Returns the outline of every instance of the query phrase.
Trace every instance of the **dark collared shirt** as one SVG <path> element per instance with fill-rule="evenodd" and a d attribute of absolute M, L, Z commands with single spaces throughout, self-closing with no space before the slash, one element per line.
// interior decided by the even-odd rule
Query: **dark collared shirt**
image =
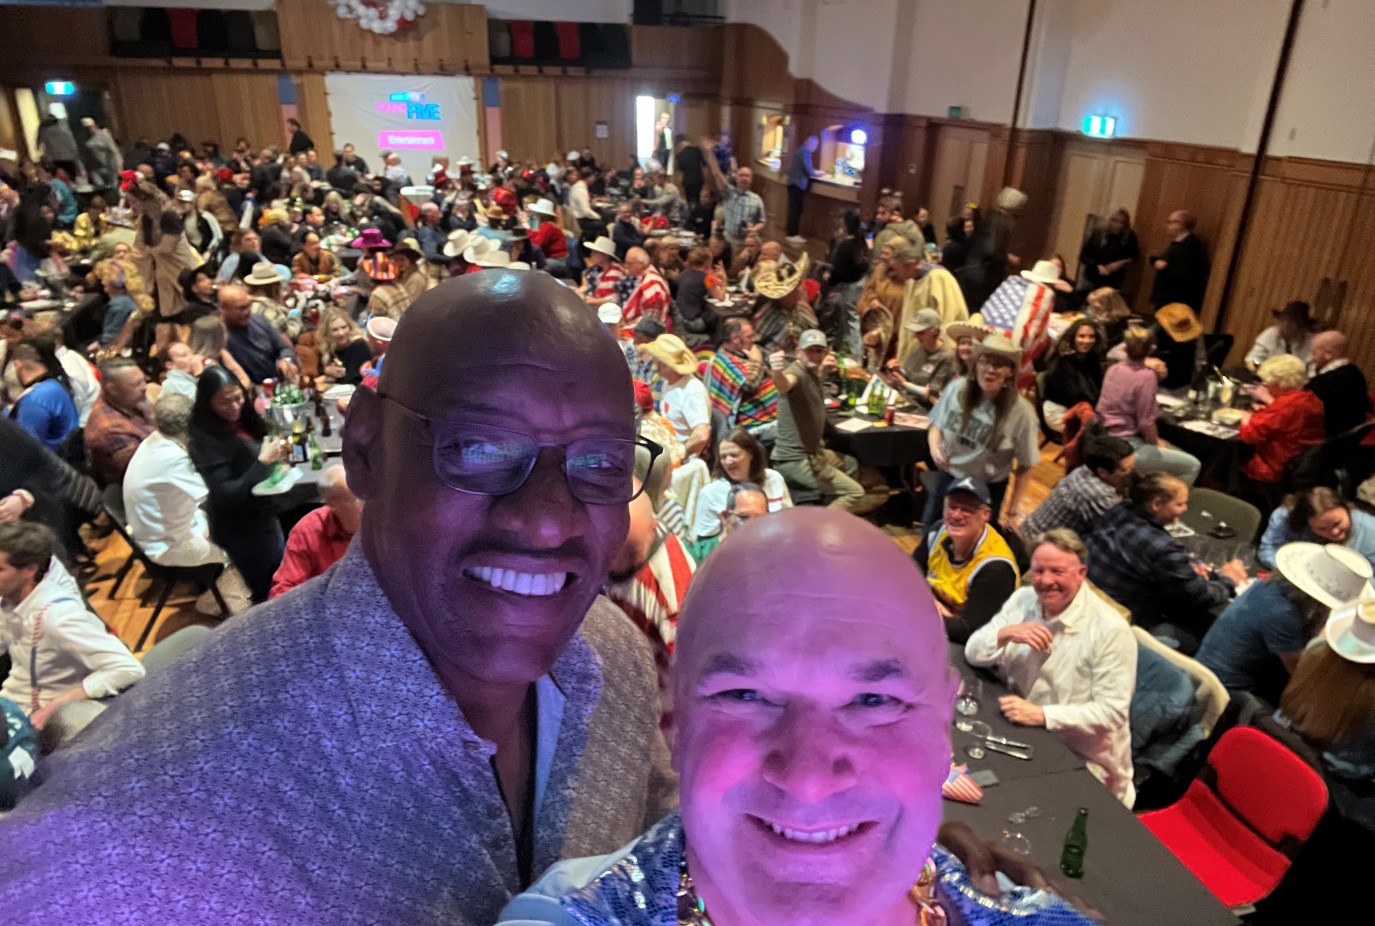
<path fill-rule="evenodd" d="M 228 333 L 227 349 L 255 385 L 277 376 L 276 362 L 280 359 L 295 359 L 294 351 L 290 345 L 265 317 L 254 312 L 244 327 L 226 325 Z"/>

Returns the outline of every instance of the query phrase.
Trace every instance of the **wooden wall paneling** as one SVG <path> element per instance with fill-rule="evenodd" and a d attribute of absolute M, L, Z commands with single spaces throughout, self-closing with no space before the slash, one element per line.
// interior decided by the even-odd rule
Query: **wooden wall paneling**
<path fill-rule="evenodd" d="M 719 82 L 722 59 L 723 26 L 691 27 L 653 26 L 634 25 L 630 27 L 631 60 L 636 70 L 682 72 L 686 76 L 708 77 Z"/>
<path fill-rule="evenodd" d="M 927 200 L 932 222 L 942 236 L 945 224 L 951 215 L 958 214 L 965 202 L 982 202 L 985 192 L 984 183 L 991 141 L 991 128 L 937 123 L 932 170 L 932 181 Z M 953 201 L 957 188 L 963 188 L 963 196 L 959 202 Z"/>
<path fill-rule="evenodd" d="M 1048 258 L 1056 252 L 1052 246 L 1051 225 L 1056 203 L 1056 184 L 1065 150 L 1064 138 L 1060 133 L 1044 131 L 1023 131 L 1018 133 L 1008 156 L 1012 162 L 1008 182 L 1028 195 L 1027 204 L 1018 216 L 1012 239 L 1012 251 L 1020 256 L 1023 266 L 1029 268 L 1036 260 Z M 989 192 L 1001 188 L 1001 176 L 997 186 L 985 185 Z M 1073 255 L 1066 255 L 1065 259 L 1072 268 Z M 985 195 L 984 201 L 990 200 L 991 196 Z"/>
<path fill-rule="evenodd" d="M 283 60 L 288 68 L 304 70 L 343 70 L 398 73 L 456 73 L 467 69 L 484 72 L 489 68 L 485 8 L 480 4 L 433 3 L 410 30 L 390 36 L 380 36 L 360 28 L 356 22 L 342 20 L 324 0 L 277 0 Z"/>
<path fill-rule="evenodd" d="M 24 62 L 37 63 L 49 68 L 96 62 L 108 57 L 110 53 L 107 9 L 101 5 L 85 7 L 6 5 L 3 14 L 5 32 L 14 39 L 6 43 L 4 55 L 0 55 L 0 70 Z"/>
<path fill-rule="evenodd" d="M 1126 208 L 1136 221 L 1135 213 L 1145 169 L 1144 146 L 1127 143 L 1106 144 L 1069 136 L 1061 136 L 1064 147 L 1054 191 L 1055 201 L 1048 238 L 1048 253 L 1063 253 L 1072 275 L 1074 273 L 1088 215 L 1104 216 L 1120 207 Z M 1141 273 L 1141 261 L 1129 273 L 1124 289 L 1130 299 Z"/>
<path fill-rule="evenodd" d="M 591 147 L 598 163 L 623 167 L 636 150 L 635 97 L 640 92 L 658 95 L 658 91 L 625 79 L 587 77 L 583 78 L 540 78 L 551 83 L 557 82 L 557 120 L 554 139 L 559 147 L 539 156 L 543 158 L 555 153 L 562 154 L 574 148 Z M 596 138 L 596 122 L 607 123 L 608 137 L 604 139 Z M 503 124 L 507 118 L 503 102 Z"/>
<path fill-rule="evenodd" d="M 500 99 L 502 115 L 502 146 L 518 160 L 529 157 L 542 160 L 558 150 L 556 87 L 554 81 L 536 77 L 501 77 L 500 82 Z"/>
<path fill-rule="evenodd" d="M 711 137 L 714 143 L 722 125 L 721 108 L 718 100 L 708 97 L 685 98 L 675 109 L 675 124 L 682 133 L 686 135 L 690 144 L 696 146 L 704 135 Z"/>
<path fill-rule="evenodd" d="M 243 133 L 256 145 L 274 145 L 283 151 L 288 138 L 277 91 L 277 75 L 272 73 L 230 71 L 210 73 L 210 82 L 220 123 L 218 133 L 207 137 L 221 139 L 222 144 Z"/>
<path fill-rule="evenodd" d="M 721 84 L 723 97 L 730 100 L 793 103 L 796 83 L 790 73 L 788 54 L 767 32 L 754 25 L 737 23 L 723 26 Z"/>
<path fill-rule="evenodd" d="M 1350 248 L 1346 250 L 1343 263 L 1337 270 L 1338 278 L 1348 281 L 1349 286 L 1338 327 L 1348 335 L 1351 360 L 1363 369 L 1370 379 L 1375 371 L 1375 307 L 1375 261 L 1370 258 L 1369 242 L 1375 241 L 1375 190 L 1366 188 L 1356 196 Z"/>
<path fill-rule="evenodd" d="M 298 103 L 298 115 L 307 133 L 315 143 L 318 156 L 327 169 L 334 164 L 333 153 L 335 146 L 332 130 L 332 121 L 323 74 L 312 72 L 295 75 Z"/>
<path fill-rule="evenodd" d="M 215 138 L 228 150 L 241 134 L 257 145 L 283 145 L 285 136 L 274 73 L 251 71 L 183 71 L 168 69 L 129 69 L 119 69 L 111 74 L 110 89 L 126 144 L 140 137 L 154 140 L 179 131 L 196 143 Z"/>

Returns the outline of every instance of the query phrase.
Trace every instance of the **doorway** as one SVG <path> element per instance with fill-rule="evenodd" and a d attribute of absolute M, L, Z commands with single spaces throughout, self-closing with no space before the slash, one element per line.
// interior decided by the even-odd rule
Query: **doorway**
<path fill-rule="evenodd" d="M 648 170 L 652 160 L 668 173 L 672 170 L 673 139 L 679 130 L 675 127 L 675 96 L 657 97 L 650 95 L 640 95 L 635 98 L 636 154 L 639 164 Z"/>

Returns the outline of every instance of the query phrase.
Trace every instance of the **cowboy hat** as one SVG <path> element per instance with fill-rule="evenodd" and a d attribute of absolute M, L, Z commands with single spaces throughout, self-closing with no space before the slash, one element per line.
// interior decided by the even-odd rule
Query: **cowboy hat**
<path fill-rule="evenodd" d="M 609 237 L 603 235 L 598 237 L 591 243 L 584 242 L 583 247 L 589 250 L 604 254 L 614 259 L 616 258 L 615 245 Z"/>
<path fill-rule="evenodd" d="M 1001 332 L 993 332 L 973 344 L 973 355 L 975 360 L 984 355 L 988 354 L 1008 360 L 1016 370 L 1021 364 L 1021 349 Z"/>
<path fill-rule="evenodd" d="M 397 322 L 389 317 L 377 316 L 368 321 L 365 329 L 368 335 L 380 342 L 385 343 L 390 342 L 393 338 Z"/>
<path fill-rule="evenodd" d="M 450 233 L 443 249 L 445 256 L 452 258 L 461 258 L 470 243 L 470 235 L 468 231 L 459 229 Z"/>
<path fill-rule="evenodd" d="M 1046 285 L 1052 285 L 1060 280 L 1060 271 L 1053 261 L 1047 260 L 1038 260 L 1032 270 L 1022 270 L 1019 275 L 1028 280 Z"/>
<path fill-rule="evenodd" d="M 756 293 L 768 299 L 782 299 L 791 293 L 805 280 L 810 261 L 809 255 L 804 252 L 795 264 L 779 263 L 758 272 L 753 279 Z"/>
<path fill-rule="evenodd" d="M 619 325 L 623 319 L 624 314 L 620 306 L 613 302 L 606 302 L 599 307 L 597 313 L 598 320 L 603 324 L 608 325 Z"/>
<path fill-rule="evenodd" d="M 464 253 L 464 259 L 470 264 L 486 269 L 507 269 L 511 266 L 512 262 L 506 252 L 501 250 L 476 252 L 472 246 Z"/>
<path fill-rule="evenodd" d="M 1300 300 L 1289 301 L 1283 308 L 1277 308 L 1272 311 L 1272 315 L 1278 320 L 1291 319 L 1308 328 L 1314 327 L 1315 321 L 1311 315 L 1311 307 L 1307 302 Z"/>
<path fill-rule="evenodd" d="M 375 282 L 380 283 L 394 281 L 398 275 L 396 266 L 386 254 L 380 253 L 374 253 L 359 260 L 358 269 Z"/>
<path fill-rule="evenodd" d="M 652 342 L 640 346 L 639 349 L 652 358 L 663 363 L 681 375 L 691 375 L 697 371 L 699 363 L 695 355 L 678 336 L 670 334 L 662 334 Z"/>
<path fill-rule="evenodd" d="M 390 252 L 392 256 L 403 255 L 409 257 L 414 263 L 425 259 L 418 243 L 414 237 L 407 236 L 400 239 Z"/>
<path fill-rule="evenodd" d="M 273 285 L 279 285 L 284 281 L 268 260 L 260 260 L 254 264 L 250 273 L 242 279 L 245 284 L 258 286 Z"/>
<path fill-rule="evenodd" d="M 968 337 L 978 341 L 984 340 L 988 335 L 993 333 L 993 329 L 976 323 L 972 319 L 968 321 L 954 322 L 947 325 L 944 330 L 945 336 L 955 341 Z"/>
<path fill-rule="evenodd" d="M 184 202 L 194 202 L 196 198 L 196 194 L 192 190 L 186 189 L 178 190 L 177 197 L 178 200 Z"/>
<path fill-rule="evenodd" d="M 1371 565 L 1364 556 L 1342 545 L 1295 542 L 1280 547 L 1275 556 L 1276 567 L 1284 578 L 1305 594 L 1331 609 L 1341 608 L 1357 600 L 1372 577 Z"/>
<path fill-rule="evenodd" d="M 1365 664 L 1375 664 L 1375 601 L 1365 600 L 1334 611 L 1324 626 L 1323 634 L 1328 646 L 1341 657 L 1353 662 Z"/>
<path fill-rule="evenodd" d="M 367 250 L 379 250 L 391 248 L 392 243 L 385 238 L 380 230 L 373 228 L 365 228 L 351 243 L 352 248 Z"/>
<path fill-rule="evenodd" d="M 551 217 L 556 216 L 556 208 L 552 202 L 546 198 L 540 198 L 533 204 L 528 207 L 530 212 Z"/>
<path fill-rule="evenodd" d="M 1176 342 L 1186 342 L 1195 340 L 1203 334 L 1203 328 L 1193 309 L 1185 303 L 1170 303 L 1157 310 L 1154 317 L 1166 335 Z"/>

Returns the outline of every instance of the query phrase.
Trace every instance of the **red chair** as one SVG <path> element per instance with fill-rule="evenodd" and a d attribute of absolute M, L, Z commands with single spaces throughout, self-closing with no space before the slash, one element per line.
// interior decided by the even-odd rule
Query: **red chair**
<path fill-rule="evenodd" d="M 1280 743 L 1254 727 L 1241 726 L 1225 732 L 1208 756 L 1206 765 L 1181 799 L 1167 808 L 1141 814 L 1138 819 L 1230 909 L 1248 907 L 1268 895 L 1279 884 L 1301 846 L 1309 838 L 1326 809 L 1329 797 L 1324 781 L 1314 769 Z"/>

